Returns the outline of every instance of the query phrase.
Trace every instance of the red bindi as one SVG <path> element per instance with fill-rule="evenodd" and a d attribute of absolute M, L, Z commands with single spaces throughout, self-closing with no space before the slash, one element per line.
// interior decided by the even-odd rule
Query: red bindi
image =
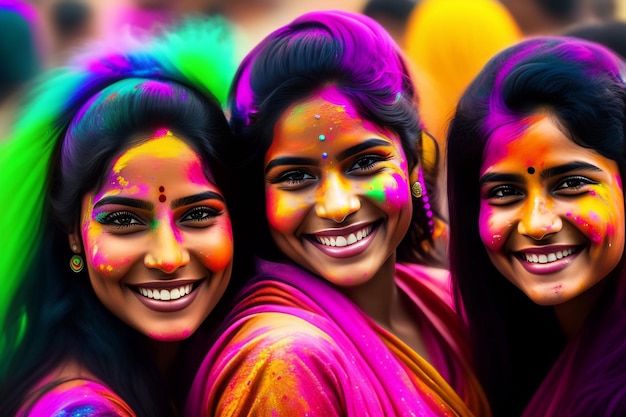
<path fill-rule="evenodd" d="M 159 201 L 162 203 L 166 201 L 167 199 L 165 195 L 163 194 L 162 193 L 159 197 Z M 165 189 L 163 188 L 165 187 L 161 186 L 159 188 L 159 192 L 163 193 Z"/>

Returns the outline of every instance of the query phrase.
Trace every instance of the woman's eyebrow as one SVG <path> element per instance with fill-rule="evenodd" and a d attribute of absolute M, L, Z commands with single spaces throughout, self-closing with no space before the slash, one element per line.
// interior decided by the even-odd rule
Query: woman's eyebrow
<path fill-rule="evenodd" d="M 390 142 L 380 139 L 368 139 L 343 151 L 339 152 L 336 157 L 337 162 L 342 161 L 352 156 L 370 148 L 381 146 L 389 147 L 392 146 Z"/>
<path fill-rule="evenodd" d="M 110 197 L 105 197 L 98 201 L 94 206 L 94 209 L 104 205 L 111 204 L 122 205 L 132 207 L 149 211 L 153 209 L 153 204 L 149 202 L 142 200 L 132 198 L 116 196 L 108 196 Z"/>
<path fill-rule="evenodd" d="M 574 162 L 554 167 L 548 168 L 542 171 L 540 175 L 542 179 L 546 179 L 551 177 L 556 176 L 570 172 L 586 170 L 589 171 L 602 171 L 600 168 L 592 164 L 585 162 L 578 161 L 574 161 Z"/>
<path fill-rule="evenodd" d="M 188 196 L 173 200 L 171 204 L 172 209 L 174 209 L 202 201 L 211 199 L 215 199 L 225 203 L 223 196 L 213 191 L 208 191 Z"/>
<path fill-rule="evenodd" d="M 311 158 L 295 157 L 281 157 L 273 159 L 269 162 L 265 168 L 265 175 L 272 169 L 277 166 L 286 165 L 316 165 L 317 161 Z"/>
<path fill-rule="evenodd" d="M 542 180 L 544 180 L 556 176 L 571 172 L 582 171 L 602 171 L 600 168 L 590 163 L 578 161 L 574 161 L 574 162 L 553 167 L 547 168 L 541 171 L 540 176 Z M 523 182 L 525 178 L 521 175 L 504 173 L 487 173 L 480 178 L 479 183 L 481 186 L 490 182 Z"/>
<path fill-rule="evenodd" d="M 487 183 L 494 182 L 523 182 L 525 178 L 521 175 L 516 174 L 494 173 L 487 173 L 481 177 L 479 181 L 479 185 L 481 186 Z"/>

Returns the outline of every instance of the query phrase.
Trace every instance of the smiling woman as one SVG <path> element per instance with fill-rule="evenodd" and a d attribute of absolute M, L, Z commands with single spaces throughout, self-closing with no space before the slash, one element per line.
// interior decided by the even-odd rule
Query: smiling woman
<path fill-rule="evenodd" d="M 185 361 L 185 341 L 209 320 L 227 290 L 233 267 L 233 234 L 228 206 L 231 190 L 223 146 L 232 136 L 222 108 L 234 70 L 231 31 L 223 20 L 189 22 L 143 45 L 128 45 L 124 52 L 103 51 L 101 55 L 82 57 L 72 66 L 46 74 L 23 113 L 14 135 L 0 148 L 0 195 L 12 197 L 0 219 L 1 231 L 11 230 L 4 240 L 11 255 L 0 260 L 0 274 L 3 278 L 0 353 L 0 408 L 6 416 L 177 416 L 176 397 L 187 386 L 179 370 Z"/>
<path fill-rule="evenodd" d="M 421 133 L 413 86 L 400 50 L 379 24 L 361 15 L 335 11 L 309 13 L 270 34 L 245 58 L 237 73 L 230 96 L 231 125 L 236 133 L 235 148 L 241 162 L 238 208 L 247 208 L 246 229 L 260 258 L 259 273 L 245 287 L 211 347 L 194 382 L 187 410 L 187 416 L 309 415 L 330 416 L 470 415 L 489 416 L 489 409 L 465 355 L 465 331 L 462 321 L 451 307 L 447 271 L 440 268 L 433 247 L 435 190 L 421 168 Z M 265 210 L 258 210 L 250 201 L 265 201 Z"/>
<path fill-rule="evenodd" d="M 613 54 L 599 45 L 569 38 L 537 38 L 520 43 L 497 55 L 469 86 L 459 104 L 448 134 L 451 273 L 464 302 L 481 378 L 496 415 L 553 416 L 621 416 L 626 414 L 626 395 L 624 281 L 626 274 L 624 252 L 626 230 L 623 186 L 626 164 L 625 139 L 626 117 L 625 65 Z"/>

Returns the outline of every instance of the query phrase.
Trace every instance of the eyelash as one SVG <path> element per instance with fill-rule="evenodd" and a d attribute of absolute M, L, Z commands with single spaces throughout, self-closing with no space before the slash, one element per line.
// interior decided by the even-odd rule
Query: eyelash
<path fill-rule="evenodd" d="M 378 162 L 384 161 L 389 159 L 389 156 L 384 156 L 373 154 L 369 154 L 358 158 L 352 166 L 348 172 L 358 171 L 365 172 L 372 170 Z M 356 166 L 361 162 L 368 161 L 367 166 Z"/>
<path fill-rule="evenodd" d="M 302 169 L 293 169 L 285 172 L 274 178 L 267 179 L 270 184 L 274 184 L 283 183 L 287 186 L 293 187 L 301 184 L 308 180 L 316 179 L 314 175 Z M 387 160 L 391 157 L 372 154 L 368 154 L 360 157 L 354 162 L 348 171 L 350 173 L 366 173 L 374 169 L 377 163 L 383 161 Z M 366 166 L 358 166 L 359 162 L 367 161 Z M 293 178 L 297 176 L 298 178 Z"/>
<path fill-rule="evenodd" d="M 565 192 L 565 195 L 575 196 L 584 191 L 583 188 L 589 185 L 599 184 L 597 182 L 583 176 L 571 176 L 562 179 L 558 182 L 556 187 L 553 188 L 553 192 L 557 193 L 561 192 L 561 193 Z M 524 192 L 512 185 L 508 184 L 496 186 L 488 191 L 487 196 L 488 199 L 493 199 L 500 202 L 508 200 L 512 200 L 516 201 L 524 195 Z M 567 187 L 562 187 L 570 182 L 576 182 L 576 185 Z M 496 195 L 499 193 L 506 193 L 508 190 L 508 194 L 502 195 Z"/>
<path fill-rule="evenodd" d="M 114 211 L 116 212 L 102 213 L 96 216 L 96 221 L 106 226 L 110 226 L 119 229 L 125 229 L 137 226 L 145 226 L 147 223 L 134 213 L 127 211 Z M 182 222 L 203 223 L 212 219 L 220 215 L 221 211 L 215 209 L 207 206 L 198 206 L 190 209 L 181 216 L 179 221 Z M 203 217 L 197 218 L 191 217 L 198 214 L 199 214 Z"/>
<path fill-rule="evenodd" d="M 593 185 L 598 183 L 586 177 L 582 176 L 571 176 L 573 177 L 568 177 L 559 182 L 555 190 L 574 191 L 574 192 L 580 190 L 587 185 Z M 577 185 L 571 187 L 567 187 L 563 188 L 562 186 L 569 182 L 573 181 L 577 181 Z"/>
<path fill-rule="evenodd" d="M 96 220 L 100 223 L 107 226 L 111 226 L 116 228 L 123 229 L 131 227 L 137 225 L 145 225 L 145 223 L 139 219 L 136 215 L 128 211 L 115 211 L 117 212 L 105 213 L 97 216 Z M 132 221 L 129 223 L 120 223 L 120 219 L 129 219 Z"/>
<path fill-rule="evenodd" d="M 214 218 L 221 214 L 221 212 L 213 208 L 206 206 L 198 206 L 194 207 L 185 213 L 180 219 L 181 222 L 189 221 L 197 223 L 204 222 Z M 195 214 L 205 214 L 200 218 L 191 218 L 189 217 Z M 190 220 L 186 220 L 187 217 Z"/>

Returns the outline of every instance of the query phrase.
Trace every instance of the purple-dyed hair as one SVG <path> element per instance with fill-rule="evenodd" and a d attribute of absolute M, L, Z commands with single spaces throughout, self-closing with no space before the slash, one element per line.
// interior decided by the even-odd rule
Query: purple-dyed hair
<path fill-rule="evenodd" d="M 604 294 L 578 337 L 566 345 L 551 307 L 536 305 L 498 272 L 489 259 L 479 235 L 480 169 L 486 144 L 495 132 L 513 137 L 520 136 L 520 122 L 541 109 L 547 109 L 556 119 L 562 132 L 574 142 L 617 162 L 624 184 L 626 161 L 625 135 L 626 121 L 626 98 L 623 63 L 607 49 L 597 44 L 565 37 L 543 37 L 529 39 L 507 49 L 495 56 L 474 80 L 461 98 L 448 132 L 448 193 L 450 212 L 450 266 L 456 290 L 467 315 L 480 379 L 492 403 L 494 415 L 510 416 L 520 414 L 548 373 L 546 381 L 536 393 L 525 415 L 559 416 L 626 415 L 626 396 L 611 398 L 626 387 L 626 345 L 626 315 L 623 304 L 623 290 L 617 293 L 616 286 L 624 287 L 625 265 L 624 257 L 607 278 Z M 551 410 L 549 403 L 559 405 Z"/>
<path fill-rule="evenodd" d="M 229 99 L 231 123 L 237 138 L 239 156 L 247 167 L 241 170 L 250 174 L 245 175 L 246 201 L 264 201 L 263 159 L 272 142 L 274 126 L 280 115 L 292 104 L 309 96 L 329 85 L 333 85 L 352 102 L 361 117 L 398 135 L 408 160 L 409 170 L 420 162 L 422 132 L 416 106 L 416 93 L 407 67 L 399 48 L 387 32 L 374 20 L 363 15 L 340 11 L 319 11 L 305 14 L 268 35 L 245 57 L 237 72 Z M 422 204 L 414 204 L 413 224 L 397 251 L 399 261 L 405 261 L 438 264 L 432 250 L 432 225 L 433 209 L 436 205 L 435 183 L 429 172 L 424 172 L 429 196 L 421 200 Z M 252 209 L 249 214 L 250 228 L 258 238 L 257 252 L 268 259 L 281 257 L 270 237 L 264 213 Z"/>

